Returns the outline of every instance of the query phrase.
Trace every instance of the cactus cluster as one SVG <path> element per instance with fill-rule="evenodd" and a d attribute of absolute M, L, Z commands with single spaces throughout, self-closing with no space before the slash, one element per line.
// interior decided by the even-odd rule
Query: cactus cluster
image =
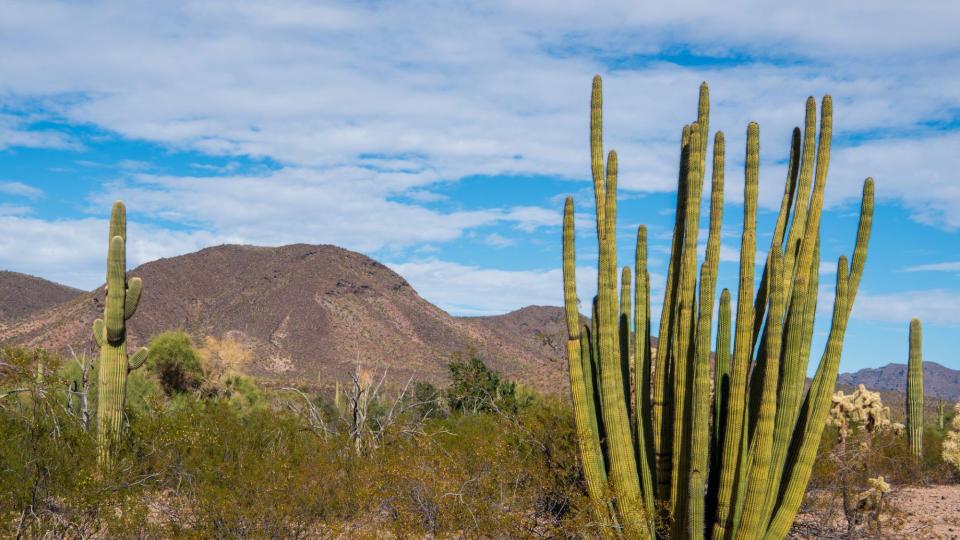
<path fill-rule="evenodd" d="M 898 423 L 891 422 L 889 407 L 884 406 L 879 392 L 870 391 L 861 383 L 854 392 L 848 395 L 841 390 L 836 392 L 833 397 L 828 423 L 838 428 L 841 437 L 849 436 L 855 428 L 871 433 L 886 430 L 892 430 L 897 433 L 902 433 L 904 426 Z"/>
<path fill-rule="evenodd" d="M 951 464 L 960 472 L 960 403 L 954 404 L 954 415 L 951 424 L 951 430 L 947 433 L 942 445 L 941 453 L 943 460 Z"/>
<path fill-rule="evenodd" d="M 818 292 L 820 221 L 831 141 L 832 104 L 828 95 L 822 102 L 819 141 L 816 145 L 816 102 L 807 100 L 805 130 L 794 129 L 786 184 L 766 263 L 754 298 L 759 154 L 759 126 L 752 122 L 747 130 L 744 212 L 736 322 L 731 324 L 731 294 L 725 290 L 720 295 L 715 377 L 711 382 L 712 332 L 723 205 L 725 142 L 721 131 L 714 136 L 708 234 L 705 257 L 697 278 L 697 245 L 709 136 L 709 97 L 706 85 L 701 86 L 697 120 L 683 128 L 676 217 L 656 351 L 651 346 L 651 309 L 646 230 L 642 224 L 637 230 L 634 272 L 623 268 L 619 295 L 617 260 L 617 153 L 603 155 L 601 79 L 596 77 L 593 84 L 590 137 L 599 259 L 597 296 L 593 300 L 591 325 L 581 327 L 575 277 L 574 214 L 572 198 L 566 199 L 563 228 L 563 266 L 571 392 L 585 481 L 604 536 L 634 538 L 783 538 L 792 524 L 805 490 L 831 403 L 845 330 L 864 266 L 873 212 L 873 181 L 865 181 L 856 245 L 851 263 L 840 256 L 830 336 L 810 389 L 804 394 Z"/>
<path fill-rule="evenodd" d="M 922 359 L 922 329 L 920 320 L 915 318 L 910 321 L 909 334 L 909 352 L 907 378 L 906 403 L 908 438 L 912 454 L 918 460 L 922 458 L 924 389 Z"/>
<path fill-rule="evenodd" d="M 126 279 L 126 211 L 123 202 L 117 201 L 113 206 L 109 228 L 108 245 L 106 295 L 103 319 L 97 319 L 93 325 L 94 339 L 101 349 L 98 370 L 98 392 L 97 425 L 98 461 L 101 467 L 108 468 L 114 464 L 123 429 L 127 379 L 129 372 L 143 365 L 148 356 L 147 348 L 140 348 L 132 357 L 128 358 L 126 348 L 126 323 L 135 313 L 139 302 L 142 288 L 142 280 L 138 278 Z"/>

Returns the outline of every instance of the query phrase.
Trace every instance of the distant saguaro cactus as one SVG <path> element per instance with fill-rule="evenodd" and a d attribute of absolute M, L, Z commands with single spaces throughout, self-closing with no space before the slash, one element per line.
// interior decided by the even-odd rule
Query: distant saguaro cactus
<path fill-rule="evenodd" d="M 98 464 L 107 469 L 114 464 L 122 435 L 127 379 L 129 372 L 143 365 L 148 356 L 148 350 L 142 347 L 129 360 L 126 351 L 126 322 L 136 312 L 142 289 L 141 278 L 126 279 L 126 213 L 124 204 L 118 200 L 113 206 L 109 229 L 109 243 L 107 263 L 107 283 L 104 319 L 97 319 L 93 325 L 94 338 L 101 349 L 98 371 L 98 396 L 97 419 Z"/>
<path fill-rule="evenodd" d="M 945 427 L 946 402 L 942 398 L 938 398 L 937 404 L 938 424 L 938 428 L 942 431 Z"/>
<path fill-rule="evenodd" d="M 922 456 L 924 388 L 922 360 L 922 331 L 921 322 L 918 318 L 914 318 L 910 321 L 909 334 L 909 350 L 906 399 L 908 437 L 912 454 L 919 460 Z"/>
<path fill-rule="evenodd" d="M 873 211 L 873 180 L 865 181 L 857 238 L 851 263 L 839 257 L 832 323 L 825 350 L 808 392 L 804 391 L 818 292 L 820 223 L 832 133 L 832 102 L 828 95 L 823 101 L 819 140 L 816 145 L 816 103 L 808 98 L 804 136 L 794 129 L 785 190 L 757 297 L 753 298 L 759 170 L 759 125 L 748 124 L 739 290 L 735 326 L 730 327 L 729 293 L 722 292 L 715 385 L 710 383 L 711 336 L 718 270 L 723 202 L 725 146 L 722 131 L 714 137 L 709 222 L 705 259 L 697 277 L 698 237 L 709 134 L 709 97 L 706 84 L 701 85 L 697 120 L 683 129 L 676 215 L 656 353 L 651 350 L 650 275 L 647 269 L 647 229 L 641 225 L 637 232 L 632 310 L 630 269 L 624 269 L 619 296 L 616 242 L 618 160 L 612 150 L 603 165 L 601 79 L 593 80 L 590 138 L 599 260 L 598 284 L 591 326 L 581 327 L 575 273 L 573 198 L 566 199 L 563 224 L 563 274 L 568 338 L 567 351 L 574 414 L 587 491 L 593 500 L 602 535 L 641 538 L 778 539 L 786 536 L 799 509 L 831 404 L 844 335 L 865 262 Z"/>

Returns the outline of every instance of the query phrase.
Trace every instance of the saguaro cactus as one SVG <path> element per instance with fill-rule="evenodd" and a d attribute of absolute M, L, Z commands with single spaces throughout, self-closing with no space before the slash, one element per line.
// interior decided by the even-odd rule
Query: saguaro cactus
<path fill-rule="evenodd" d="M 590 134 L 599 258 L 598 286 L 590 325 L 581 327 L 575 273 L 573 198 L 566 198 L 563 227 L 563 265 L 571 393 L 586 485 L 604 534 L 635 538 L 783 538 L 793 522 L 809 477 L 831 403 L 845 330 L 866 258 L 873 213 L 873 180 L 866 179 L 852 264 L 839 257 L 831 331 L 810 390 L 803 394 L 813 332 L 818 288 L 820 223 L 832 131 L 832 104 L 828 95 L 823 102 L 819 139 L 816 145 L 816 104 L 809 98 L 804 133 L 794 130 L 785 190 L 756 299 L 753 295 L 759 170 L 759 126 L 752 122 L 747 130 L 744 214 L 736 320 L 731 328 L 730 292 L 721 292 L 715 375 L 711 383 L 711 344 L 723 205 L 725 144 L 721 131 L 714 136 L 709 224 L 705 258 L 697 273 L 697 243 L 708 147 L 709 97 L 706 85 L 701 85 L 697 120 L 683 129 L 676 217 L 656 352 L 651 349 L 650 291 L 645 227 L 638 228 L 634 278 L 634 305 L 630 307 L 630 269 L 622 271 L 621 294 L 617 295 L 617 154 L 611 150 L 604 164 L 602 137 L 602 97 L 600 77 L 593 81 Z"/>
<path fill-rule="evenodd" d="M 98 462 L 101 467 L 109 468 L 115 461 L 122 434 L 128 373 L 144 364 L 148 356 L 148 349 L 140 348 L 129 360 L 126 351 L 126 322 L 136 312 L 142 288 L 141 278 L 126 279 L 126 211 L 123 203 L 118 201 L 113 205 L 108 238 L 107 279 L 104 318 L 96 320 L 93 325 L 93 335 L 101 350 L 98 371 L 98 396 L 97 419 Z"/>
<path fill-rule="evenodd" d="M 907 411 L 907 427 L 909 443 L 913 454 L 917 460 L 922 459 L 923 449 L 923 415 L 924 393 L 922 358 L 922 331 L 921 322 L 917 317 L 910 321 L 909 340 L 909 352 L 907 378 L 906 407 Z"/>
<path fill-rule="evenodd" d="M 938 428 L 942 431 L 945 427 L 946 402 L 942 398 L 938 398 L 937 404 L 938 424 Z"/>

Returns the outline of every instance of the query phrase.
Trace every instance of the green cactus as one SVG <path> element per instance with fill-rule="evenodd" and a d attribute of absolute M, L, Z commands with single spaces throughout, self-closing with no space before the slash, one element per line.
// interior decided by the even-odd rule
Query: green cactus
<path fill-rule="evenodd" d="M 784 195 L 757 297 L 753 296 L 759 166 L 759 127 L 753 122 L 748 126 L 739 289 L 735 326 L 731 327 L 731 295 L 725 289 L 720 296 L 715 375 L 711 382 L 710 355 L 722 219 L 725 151 L 723 133 L 714 136 L 708 245 L 697 279 L 697 241 L 708 145 L 709 97 L 706 85 L 701 85 L 697 121 L 683 128 L 676 218 L 656 351 L 651 346 L 649 273 L 646 266 L 646 228 L 637 228 L 635 272 L 623 268 L 618 292 L 616 229 L 617 154 L 612 151 L 603 160 L 601 80 L 593 81 L 590 136 L 599 250 L 598 290 L 590 326 L 581 326 L 575 276 L 573 199 L 566 199 L 563 234 L 564 286 L 572 399 L 586 486 L 604 534 L 633 538 L 784 538 L 798 510 L 830 407 L 846 325 L 864 266 L 873 213 L 873 180 L 866 180 L 852 265 L 840 256 L 830 336 L 809 391 L 803 394 L 816 311 L 820 223 L 832 132 L 832 107 L 829 96 L 824 99 L 819 137 L 816 146 L 816 103 L 808 99 L 805 133 L 794 129 Z"/>
<path fill-rule="evenodd" d="M 945 427 L 946 403 L 942 398 L 938 398 L 937 404 L 938 424 L 938 428 L 942 431 Z"/>
<path fill-rule="evenodd" d="M 909 352 L 907 376 L 906 406 L 907 414 L 907 431 L 911 451 L 917 460 L 922 459 L 923 449 L 923 417 L 924 391 L 922 357 L 922 329 L 921 322 L 918 318 L 914 318 L 910 321 L 909 332 Z"/>
<path fill-rule="evenodd" d="M 122 433 L 127 379 L 129 372 L 143 365 L 148 358 L 148 350 L 143 347 L 128 359 L 126 349 L 126 322 L 136 311 L 142 288 L 141 278 L 126 279 L 126 211 L 122 202 L 118 201 L 113 205 L 108 238 L 107 279 L 104 318 L 93 322 L 93 332 L 96 343 L 101 347 L 100 361 L 98 368 L 98 397 L 97 420 L 98 464 L 103 468 L 109 468 L 114 464 Z"/>

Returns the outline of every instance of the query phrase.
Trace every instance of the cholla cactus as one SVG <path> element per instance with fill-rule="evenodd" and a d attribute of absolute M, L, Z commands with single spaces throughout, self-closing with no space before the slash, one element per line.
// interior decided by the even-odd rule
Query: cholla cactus
<path fill-rule="evenodd" d="M 876 478 L 869 478 L 867 481 L 871 487 L 858 495 L 857 506 L 859 511 L 869 511 L 873 513 L 874 520 L 879 521 L 879 514 L 882 509 L 883 497 L 889 492 L 891 488 L 890 484 L 886 482 L 883 476 L 879 476 Z"/>
<path fill-rule="evenodd" d="M 828 424 L 837 426 L 841 437 L 848 437 L 856 427 L 869 433 L 874 433 L 892 428 L 896 432 L 902 431 L 904 426 L 890 421 L 890 408 L 883 405 L 879 392 L 874 392 L 867 389 L 862 384 L 852 393 L 847 395 L 841 390 L 836 392 L 833 397 Z"/>
<path fill-rule="evenodd" d="M 942 453 L 943 460 L 950 463 L 960 472 L 960 403 L 954 404 L 954 416 L 951 423 L 951 429 L 947 434 L 943 442 Z"/>

